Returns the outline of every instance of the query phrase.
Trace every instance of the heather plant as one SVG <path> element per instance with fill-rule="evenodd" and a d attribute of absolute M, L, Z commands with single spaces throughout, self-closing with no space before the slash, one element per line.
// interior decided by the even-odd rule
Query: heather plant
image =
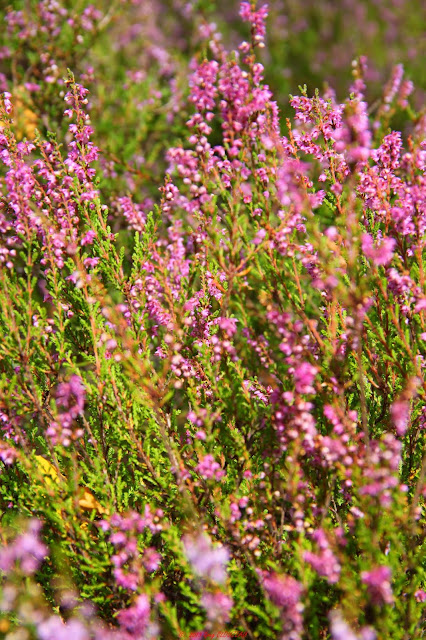
<path fill-rule="evenodd" d="M 333 2 L 327 0 L 298 2 L 294 0 L 272 0 L 268 5 L 267 34 L 266 45 L 261 54 L 267 80 L 273 89 L 275 98 L 280 100 L 281 106 L 287 116 L 287 94 L 297 92 L 302 77 L 311 92 L 317 87 L 322 88 L 330 85 L 335 89 L 340 101 L 347 95 L 350 83 L 348 71 L 354 59 L 364 54 L 369 60 L 366 93 L 371 104 L 378 99 L 382 87 L 387 81 L 393 67 L 403 63 L 409 80 L 416 80 L 414 101 L 418 106 L 423 103 L 426 79 L 423 62 L 425 51 L 423 34 L 425 13 L 424 3 L 413 0 L 409 2 L 405 0 L 370 0 Z M 247 34 L 247 27 L 237 20 L 238 10 L 233 3 L 219 3 L 220 11 L 214 11 L 214 18 L 220 22 L 225 16 L 227 22 L 232 25 L 232 30 L 224 29 L 226 41 L 236 42 L 235 33 Z"/>
<path fill-rule="evenodd" d="M 240 17 L 251 37 L 230 50 L 217 27 L 186 7 L 187 43 L 176 25 L 176 43 L 137 51 L 119 10 L 43 2 L 8 13 L 10 48 L 0 109 L 0 327 L 0 445 L 1 571 L 0 633 L 10 640 L 63 640 L 229 637 L 353 640 L 409 640 L 423 637 L 424 600 L 425 394 L 426 295 L 424 277 L 426 120 L 409 105 L 412 86 L 397 65 L 376 104 L 367 104 L 368 62 L 363 56 L 353 63 L 350 94 L 342 103 L 333 91 L 309 93 L 306 86 L 288 100 L 294 116 L 283 118 L 258 53 L 267 49 L 267 7 L 241 2 Z M 93 71 L 85 69 L 78 45 L 92 47 Z M 63 65 L 51 83 L 52 64 L 39 55 L 45 49 Z M 25 105 L 22 89 L 38 96 Z M 124 50 L 135 67 L 123 69 Z M 128 15 L 137 16 L 142 8 L 131 6 Z M 24 86 L 38 78 L 39 90 Z"/>

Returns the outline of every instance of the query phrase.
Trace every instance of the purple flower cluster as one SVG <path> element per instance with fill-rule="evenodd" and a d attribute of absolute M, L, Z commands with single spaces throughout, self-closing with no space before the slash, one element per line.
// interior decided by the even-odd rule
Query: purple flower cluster
<path fill-rule="evenodd" d="M 358 634 L 353 631 L 344 619 L 340 611 L 338 610 L 333 610 L 330 614 L 330 628 L 332 640 L 377 640 L 377 635 L 375 631 L 372 627 L 363 627 Z"/>
<path fill-rule="evenodd" d="M 258 47 L 263 48 L 265 45 L 264 41 L 266 32 L 265 22 L 268 15 L 268 5 L 263 5 L 255 11 L 249 2 L 241 2 L 240 7 L 240 15 L 243 21 L 247 22 L 251 25 L 253 44 Z"/>
<path fill-rule="evenodd" d="M 80 427 L 74 428 L 75 421 L 78 417 L 83 414 L 85 401 L 86 392 L 85 387 L 80 377 L 76 375 L 72 375 L 68 382 L 63 382 L 58 386 L 56 394 L 56 405 L 64 410 L 59 413 L 57 420 L 52 422 L 47 430 L 47 434 L 54 444 L 60 442 L 65 446 L 69 446 L 71 441 L 82 437 L 84 430 Z"/>
<path fill-rule="evenodd" d="M 362 582 L 367 586 L 367 590 L 372 604 L 379 606 L 393 603 L 393 597 L 391 585 L 391 569 L 386 566 L 380 566 L 368 571 L 362 572 L 361 577 Z"/>
<path fill-rule="evenodd" d="M 142 554 L 138 548 L 138 537 L 147 529 L 153 533 L 161 531 L 163 526 L 160 521 L 164 513 L 160 509 L 153 515 L 148 504 L 146 505 L 143 516 L 133 511 L 125 517 L 115 513 L 109 520 L 102 520 L 99 526 L 105 531 L 111 531 L 109 539 L 117 551 L 111 558 L 114 569 L 114 576 L 118 585 L 130 591 L 137 591 L 144 583 L 144 569 L 149 573 L 156 571 L 161 563 L 161 555 L 152 547 L 147 547 Z M 135 612 L 139 611 L 136 606 Z"/>
<path fill-rule="evenodd" d="M 341 565 L 330 548 L 325 534 L 323 530 L 319 529 L 312 534 L 313 539 L 319 547 L 319 553 L 314 553 L 310 551 L 306 551 L 304 554 L 304 560 L 317 572 L 319 576 L 323 577 L 331 584 L 337 583 L 339 579 L 341 570 Z"/>
<path fill-rule="evenodd" d="M 115 126 L 98 126 L 107 90 L 92 88 L 89 118 L 89 92 L 70 75 L 62 82 L 54 57 L 63 21 L 74 35 L 74 14 L 55 0 L 42 1 L 33 20 L 28 9 L 8 12 L 8 39 L 29 43 L 42 20 L 41 37 L 53 40 L 40 59 L 40 71 L 30 65 L 24 93 L 5 91 L 0 109 L 0 300 L 0 326 L 7 329 L 0 350 L 2 498 L 9 515 L 20 509 L 45 515 L 49 540 L 57 542 L 67 560 L 82 554 L 81 573 L 75 571 L 76 593 L 93 593 L 111 630 L 73 603 L 64 615 L 20 607 L 14 584 L 23 572 L 31 580 L 47 552 L 37 522 L 0 551 L 0 562 L 12 604 L 3 606 L 41 638 L 143 640 L 179 635 L 202 625 L 210 634 L 243 627 L 253 635 L 300 640 L 309 632 L 338 640 L 370 640 L 391 635 L 397 620 L 416 630 L 418 610 L 425 597 L 419 568 L 424 482 L 426 296 L 424 254 L 426 233 L 425 118 L 408 123 L 404 134 L 391 129 L 412 88 L 398 65 L 376 106 L 369 106 L 366 59 L 355 61 L 349 99 L 339 100 L 333 90 L 290 97 L 295 117 L 284 122 L 265 78 L 274 76 L 256 57 L 265 46 L 265 20 L 277 7 L 241 2 L 240 14 L 251 37 L 229 52 L 215 26 L 194 15 L 193 6 L 173 0 L 175 13 L 194 23 L 194 33 L 182 44 L 177 28 L 176 47 L 195 54 L 184 69 L 155 38 L 143 54 L 161 68 L 159 85 L 150 89 L 152 73 L 141 59 L 120 75 L 128 112 L 117 102 L 111 115 Z M 142 22 L 122 27 L 90 6 L 80 12 L 79 25 L 94 37 L 111 22 L 120 59 L 150 30 Z M 21 96 L 30 94 L 33 109 L 52 99 L 41 125 L 52 124 L 66 101 L 65 122 L 57 137 L 21 134 L 17 120 Z M 42 444 L 54 457 L 56 471 L 41 478 L 32 467 Z M 48 476 L 68 478 L 61 486 L 62 503 L 46 509 Z M 150 20 L 151 0 L 142 7 L 129 0 L 129 15 Z M 133 110 L 141 122 L 130 145 L 121 124 L 135 125 Z M 103 61 L 78 76 L 96 84 Z M 25 52 L 19 48 L 15 73 L 26 64 Z M 83 482 L 104 498 L 101 508 Z M 0 48 L 2 61 L 11 54 Z"/>
<path fill-rule="evenodd" d="M 283 625 L 281 640 L 300 640 L 303 629 L 303 615 L 304 607 L 301 601 L 301 597 L 303 592 L 303 587 L 299 582 L 290 576 L 282 576 L 272 573 L 265 572 L 263 576 L 262 583 L 267 594 L 270 599 L 281 611 L 281 617 Z"/>
<path fill-rule="evenodd" d="M 58 146 L 51 142 L 41 142 L 39 148 L 41 158 L 31 162 L 25 161 L 36 148 L 35 144 L 28 142 L 17 142 L 10 130 L 10 123 L 8 113 L 10 106 L 9 93 L 3 99 L 3 111 L 9 124 L 0 134 L 0 159 L 7 168 L 5 180 L 13 218 L 8 220 L 0 210 L 0 224 L 4 232 L 10 232 L 7 241 L 7 253 L 3 253 L 2 259 L 8 263 L 7 255 L 13 256 L 14 249 L 21 244 L 20 235 L 30 237 L 33 232 L 43 238 L 43 251 L 45 255 L 41 261 L 47 275 L 52 268 L 64 268 L 66 255 L 75 255 L 77 245 L 78 227 L 81 207 L 87 202 L 91 210 L 95 207 L 93 200 L 97 198 L 98 193 L 93 184 L 94 170 L 90 165 L 98 158 L 98 150 L 89 138 L 93 131 L 87 122 L 89 118 L 84 109 L 87 104 L 87 90 L 81 86 L 74 83 L 64 98 L 70 106 L 64 113 L 77 121 L 68 127 L 73 138 L 68 145 L 68 156 L 63 160 Z M 35 201 L 39 214 L 34 213 L 31 201 Z M 78 188 L 75 184 L 73 176 L 78 177 Z"/>
<path fill-rule="evenodd" d="M 131 607 L 120 611 L 117 616 L 121 629 L 128 634 L 128 638 L 144 639 L 156 638 L 158 633 L 158 627 L 150 622 L 150 617 L 151 609 L 149 599 L 145 594 L 138 595 Z M 119 634 L 118 639 L 126 640 L 126 635 Z"/>
<path fill-rule="evenodd" d="M 222 585 L 226 580 L 227 576 L 226 569 L 230 556 L 228 550 L 222 545 L 218 545 L 214 546 L 210 538 L 207 534 L 203 533 L 195 537 L 188 535 L 184 538 L 185 553 L 192 568 L 199 577 Z"/>
<path fill-rule="evenodd" d="M 212 455 L 208 454 L 201 459 L 196 468 L 197 471 L 201 477 L 207 480 L 212 479 L 219 481 L 225 476 L 225 472 L 220 466 L 214 459 Z"/>
<path fill-rule="evenodd" d="M 0 551 L 0 569 L 7 574 L 14 570 L 17 564 L 24 575 L 30 575 L 36 572 L 44 559 L 48 553 L 48 549 L 40 540 L 40 532 L 42 525 L 40 521 L 33 519 L 28 522 L 27 530 L 18 536 L 10 543 L 4 546 Z"/>

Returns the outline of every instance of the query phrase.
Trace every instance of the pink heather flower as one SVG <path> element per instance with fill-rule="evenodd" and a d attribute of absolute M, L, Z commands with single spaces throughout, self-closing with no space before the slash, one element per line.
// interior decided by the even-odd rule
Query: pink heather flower
<path fill-rule="evenodd" d="M 4 464 L 8 466 L 12 464 L 18 456 L 18 451 L 8 443 L 0 441 L 0 459 Z"/>
<path fill-rule="evenodd" d="M 40 85 L 35 83 L 29 82 L 28 82 L 24 84 L 26 90 L 30 92 L 38 92 L 40 89 Z"/>
<path fill-rule="evenodd" d="M 114 571 L 113 570 L 114 577 L 118 585 L 130 591 L 136 591 L 138 587 L 139 583 L 139 577 L 138 573 L 123 570 L 120 566 L 115 566 Z M 116 565 L 120 562 L 121 558 L 124 554 L 112 556 L 112 563 Z"/>
<path fill-rule="evenodd" d="M 197 68 L 190 78 L 189 83 L 191 89 L 190 100 L 196 107 L 197 111 L 212 111 L 215 107 L 215 100 L 217 93 L 216 82 L 219 66 L 218 62 L 214 60 L 210 61 L 205 60 Z"/>
<path fill-rule="evenodd" d="M 265 229 L 262 228 L 258 230 L 252 241 L 256 246 L 260 245 L 266 237 L 267 233 Z"/>
<path fill-rule="evenodd" d="M 212 455 L 208 454 L 204 456 L 196 467 L 197 472 L 205 479 L 211 479 L 220 480 L 226 475 L 224 470 L 220 466 L 214 459 Z"/>
<path fill-rule="evenodd" d="M 407 428 L 409 417 L 410 407 L 409 402 L 402 400 L 396 400 L 391 406 L 390 410 L 392 421 L 396 429 L 398 436 L 403 436 L 405 433 Z"/>
<path fill-rule="evenodd" d="M 304 553 L 304 560 L 310 564 L 314 570 L 318 573 L 318 575 L 325 578 L 330 584 L 334 584 L 338 582 L 340 575 L 341 568 L 339 563 L 330 549 L 327 549 L 318 554 L 308 551 Z"/>
<path fill-rule="evenodd" d="M 30 575 L 37 571 L 43 559 L 47 556 L 48 550 L 46 546 L 40 541 L 39 536 L 42 525 L 40 521 L 32 519 L 28 522 L 27 531 L 16 537 L 14 541 L 9 544 L 4 545 L 0 550 L 0 570 L 6 573 L 10 572 L 18 561 L 20 567 L 24 574 Z"/>
<path fill-rule="evenodd" d="M 199 576 L 211 580 L 220 584 L 224 583 L 227 577 L 226 568 L 229 561 L 229 552 L 224 546 L 220 545 L 213 546 L 211 539 L 207 534 L 202 533 L 196 538 L 188 535 L 184 537 L 184 547 L 186 556 L 194 571 Z"/>
<path fill-rule="evenodd" d="M 297 580 L 290 576 L 282 576 L 272 573 L 264 572 L 262 582 L 265 590 L 272 603 L 281 609 L 281 617 L 283 626 L 281 640 L 299 640 L 303 631 L 303 606 L 301 599 L 303 587 Z"/>
<path fill-rule="evenodd" d="M 81 240 L 80 244 L 83 246 L 88 245 L 92 245 L 93 241 L 96 236 L 96 232 L 92 231 L 94 230 L 89 230 Z"/>
<path fill-rule="evenodd" d="M 408 108 L 408 101 L 407 99 L 411 94 L 414 88 L 413 82 L 409 80 L 404 80 L 401 86 L 398 96 L 398 105 L 402 108 Z"/>
<path fill-rule="evenodd" d="M 371 440 L 371 447 L 373 454 L 374 465 L 367 466 L 362 474 L 367 483 L 359 489 L 360 495 L 368 495 L 379 498 L 380 503 L 384 506 L 389 506 L 391 491 L 399 486 L 397 474 L 401 460 L 402 443 L 398 438 L 391 433 L 385 433 L 380 440 Z"/>
<path fill-rule="evenodd" d="M 373 237 L 367 233 L 362 235 L 361 244 L 364 255 L 371 260 L 378 266 L 388 264 L 392 259 L 394 250 L 396 243 L 395 239 L 391 238 L 382 238 L 379 243 L 380 244 L 374 245 Z"/>
<path fill-rule="evenodd" d="M 297 365 L 295 369 L 293 374 L 295 382 L 295 389 L 297 393 L 306 394 L 312 394 L 316 392 L 312 384 L 317 374 L 317 370 L 314 366 L 307 362 L 302 362 L 301 364 Z"/>
<path fill-rule="evenodd" d="M 380 566 L 370 571 L 365 571 L 361 573 L 361 579 L 363 583 L 367 585 L 367 590 L 371 598 L 372 604 L 380 606 L 387 604 L 392 604 L 393 598 L 390 579 L 391 579 L 391 569 L 386 566 Z"/>
<path fill-rule="evenodd" d="M 253 10 L 251 4 L 248 2 L 241 2 L 240 7 L 240 15 L 243 20 L 251 24 L 252 28 L 254 43 L 261 48 L 264 47 L 264 39 L 266 31 L 265 25 L 265 21 L 268 15 L 268 6 L 266 5 L 261 6 L 257 11 Z"/>
<path fill-rule="evenodd" d="M 414 593 L 414 597 L 415 596 L 417 602 L 421 603 L 426 602 L 426 593 L 424 590 L 420 589 Z"/>
<path fill-rule="evenodd" d="M 269 573 L 264 577 L 263 582 L 264 587 L 269 597 L 274 604 L 282 608 L 289 609 L 295 606 L 298 602 L 301 596 L 303 589 L 302 585 L 296 580 L 290 576 L 279 576 L 273 573 Z"/>
<path fill-rule="evenodd" d="M 371 138 L 371 133 L 369 128 L 368 109 L 367 103 L 361 100 L 351 100 L 346 107 L 346 123 L 350 128 L 352 133 L 352 137 L 356 137 L 357 147 L 351 150 L 352 157 L 349 159 L 355 161 L 359 160 L 360 161 L 367 160 L 370 154 Z"/>
<path fill-rule="evenodd" d="M 383 98 L 386 105 L 388 105 L 392 102 L 398 91 L 401 85 L 402 80 L 404 73 L 404 68 L 402 64 L 398 64 L 393 68 L 390 80 L 389 81 L 385 88 Z"/>
<path fill-rule="evenodd" d="M 163 526 L 153 521 L 163 517 L 163 511 L 157 510 L 154 517 L 148 504 L 144 510 L 144 516 L 132 511 L 123 516 L 114 512 L 109 521 L 103 520 L 98 524 L 103 531 L 111 531 L 109 538 L 110 542 L 115 546 L 116 552 L 111 559 L 114 566 L 114 576 L 117 584 L 130 591 L 136 591 L 141 582 L 140 569 L 140 562 L 141 556 L 138 550 L 138 535 L 148 528 L 153 533 L 159 532 Z M 154 571 L 158 568 L 161 558 L 153 547 L 148 547 L 142 557 L 142 563 L 148 572 Z"/>
<path fill-rule="evenodd" d="M 331 636 L 332 640 L 360 640 L 359 636 L 353 632 L 349 626 L 343 618 L 340 611 L 332 611 L 329 615 Z"/>
<path fill-rule="evenodd" d="M 89 257 L 84 259 L 83 263 L 86 268 L 92 268 L 96 267 L 100 260 L 100 258 L 98 257 Z"/>
<path fill-rule="evenodd" d="M 80 428 L 73 429 L 74 420 L 83 413 L 85 400 L 85 388 L 80 377 L 76 375 L 72 375 L 69 381 L 59 384 L 56 395 L 56 406 L 65 408 L 65 410 L 59 414 L 57 421 L 52 421 L 48 428 L 46 433 L 53 443 L 59 442 L 64 446 L 70 446 L 72 439 L 78 438 L 83 435 L 83 430 Z"/>
<path fill-rule="evenodd" d="M 324 190 L 320 190 L 314 193 L 308 194 L 308 198 L 312 209 L 315 209 L 319 207 L 322 203 L 324 199 L 326 194 Z"/>
<path fill-rule="evenodd" d="M 131 228 L 141 233 L 144 230 L 146 221 L 146 216 L 143 210 L 143 206 L 140 204 L 134 203 L 130 197 L 122 197 L 117 199 L 117 204 L 120 210 L 123 214 Z"/>
<path fill-rule="evenodd" d="M 312 567 L 320 576 L 325 578 L 330 584 L 334 584 L 338 582 L 340 575 L 341 567 L 339 562 L 329 547 L 329 544 L 323 530 L 319 529 L 314 532 L 312 536 L 320 549 L 319 553 L 314 553 L 310 551 L 306 551 L 303 555 L 304 560 L 309 563 Z"/>
<path fill-rule="evenodd" d="M 231 336 L 235 334 L 237 329 L 235 324 L 239 321 L 236 318 L 220 317 L 219 316 L 218 321 L 219 327 L 229 335 Z"/>
<path fill-rule="evenodd" d="M 202 605 L 206 611 L 207 619 L 212 622 L 216 622 L 220 624 L 223 624 L 229 621 L 230 617 L 229 613 L 233 605 L 233 600 L 228 596 L 219 591 L 220 592 L 211 593 L 207 592 L 202 594 L 201 601 Z"/>
<path fill-rule="evenodd" d="M 420 298 L 414 308 L 415 313 L 419 313 L 422 310 L 426 309 L 426 298 Z"/>
<path fill-rule="evenodd" d="M 130 633 L 138 632 L 138 636 L 149 624 L 150 610 L 150 603 L 147 594 L 142 594 L 137 597 L 133 605 L 127 609 L 124 609 L 119 612 L 117 616 L 118 621 L 121 627 L 125 628 Z"/>
<path fill-rule="evenodd" d="M 10 98 L 11 100 L 12 95 L 8 92 L 4 92 L 2 98 L 3 96 L 3 102 L 5 111 L 9 116 L 12 112 L 13 108 Z"/>
<path fill-rule="evenodd" d="M 400 162 L 400 157 L 402 146 L 402 141 L 401 132 L 394 132 L 384 137 L 383 141 L 380 147 L 372 152 L 372 158 L 387 171 L 398 169 Z"/>
<path fill-rule="evenodd" d="M 282 166 L 278 169 L 276 182 L 277 196 L 280 203 L 285 207 L 292 207 L 295 212 L 292 217 L 291 226 L 296 228 L 300 221 L 300 215 L 304 210 L 306 203 L 306 198 L 301 179 L 304 174 L 305 165 L 300 160 L 290 157 L 286 157 L 283 162 Z"/>
<path fill-rule="evenodd" d="M 148 572 L 152 572 L 157 570 L 160 564 L 161 560 L 161 555 L 152 547 L 150 547 L 145 550 L 143 557 L 143 563 L 145 568 Z"/>
<path fill-rule="evenodd" d="M 82 381 L 80 377 L 76 375 L 72 375 L 67 383 L 66 382 L 59 384 L 56 395 L 56 402 L 58 406 L 64 407 L 72 419 L 83 413 L 86 392 Z"/>
<path fill-rule="evenodd" d="M 371 137 L 367 106 L 366 102 L 361 100 L 360 97 L 347 101 L 344 106 L 344 118 L 340 124 L 335 130 L 331 127 L 327 126 L 327 136 L 334 140 L 334 149 L 338 154 L 342 154 L 348 163 L 357 163 L 366 161 L 370 157 Z M 344 169 L 344 164 L 341 164 L 341 168 Z"/>
<path fill-rule="evenodd" d="M 38 639 L 43 640 L 90 640 L 91 636 L 90 632 L 85 626 L 82 621 L 75 619 L 71 619 L 65 622 L 59 615 L 53 615 L 42 621 L 37 627 Z"/>

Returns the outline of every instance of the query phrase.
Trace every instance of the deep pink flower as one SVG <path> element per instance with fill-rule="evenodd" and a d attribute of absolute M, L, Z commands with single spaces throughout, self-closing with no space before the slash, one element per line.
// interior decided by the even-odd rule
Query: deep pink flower
<path fill-rule="evenodd" d="M 402 400 L 396 400 L 391 406 L 390 410 L 392 421 L 396 429 L 396 431 L 399 436 L 403 436 L 405 434 L 407 427 L 409 418 L 410 408 L 409 402 Z"/>
<path fill-rule="evenodd" d="M 261 572 L 263 586 L 269 598 L 275 605 L 281 609 L 281 616 L 283 627 L 283 631 L 282 640 L 300 640 L 303 629 L 303 605 L 301 601 L 301 597 L 303 592 L 303 586 L 297 580 L 290 576 L 280 576 L 271 572 Z"/>
<path fill-rule="evenodd" d="M 363 583 L 367 585 L 367 589 L 371 599 L 372 604 L 380 606 L 387 604 L 392 604 L 393 600 L 393 596 L 390 579 L 391 579 L 391 569 L 386 566 L 380 566 L 369 571 L 365 571 L 361 573 L 361 579 Z"/>
<path fill-rule="evenodd" d="M 13 569 L 15 563 L 19 563 L 19 565 L 24 574 L 29 575 L 33 574 L 39 567 L 41 563 L 48 553 L 48 549 L 40 540 L 40 532 L 42 525 L 40 521 L 33 519 L 28 522 L 27 531 L 16 537 L 14 541 L 9 544 L 4 545 L 0 550 L 0 569 L 7 574 Z"/>
<path fill-rule="evenodd" d="M 140 632 L 148 625 L 150 617 L 150 603 L 147 594 L 142 594 L 137 597 L 133 605 L 127 609 L 120 610 L 117 616 L 118 621 L 121 627 L 125 628 L 129 633 Z"/>
<path fill-rule="evenodd" d="M 143 562 L 144 566 L 148 572 L 152 572 L 157 570 L 160 564 L 161 560 L 161 555 L 153 547 L 149 547 L 144 551 L 143 558 Z"/>
<path fill-rule="evenodd" d="M 207 454 L 201 459 L 199 463 L 196 467 L 197 472 L 205 479 L 210 479 L 221 480 L 225 476 L 225 472 L 215 460 L 211 454 Z"/>
<path fill-rule="evenodd" d="M 293 374 L 295 381 L 295 389 L 297 393 L 306 394 L 311 394 L 315 393 L 315 389 L 312 384 L 317 374 L 317 370 L 314 366 L 307 362 L 303 362 L 296 366 Z"/>
<path fill-rule="evenodd" d="M 243 1 L 240 5 L 240 15 L 243 20 L 250 23 L 252 27 L 254 43 L 260 47 L 264 47 L 264 39 L 266 31 L 265 25 L 265 21 L 268 15 L 268 7 L 266 4 L 261 6 L 257 11 L 252 9 L 250 2 Z"/>
<path fill-rule="evenodd" d="M 396 242 L 394 238 L 382 238 L 378 244 L 374 244 L 373 238 L 368 234 L 363 234 L 361 243 L 363 252 L 367 258 L 371 259 L 377 266 L 388 264 L 392 259 Z"/>
<path fill-rule="evenodd" d="M 313 540 L 315 541 L 319 548 L 319 553 L 314 553 L 310 551 L 306 551 L 303 555 L 304 560 L 309 563 L 318 574 L 326 579 L 331 584 L 335 584 L 339 580 L 341 569 L 341 565 L 330 548 L 328 541 L 324 532 L 322 529 L 317 529 L 312 535 Z"/>
<path fill-rule="evenodd" d="M 237 329 L 236 326 L 238 319 L 234 318 L 224 317 L 219 317 L 218 319 L 218 323 L 220 328 L 231 336 L 235 334 Z"/>
<path fill-rule="evenodd" d="M 426 593 L 424 590 L 420 589 L 416 591 L 414 595 L 416 599 L 416 601 L 421 603 L 426 602 Z"/>
<path fill-rule="evenodd" d="M 193 537 L 188 535 L 184 537 L 184 546 L 186 555 L 195 573 L 201 577 L 206 578 L 218 583 L 224 583 L 227 577 L 226 568 L 230 558 L 228 550 L 224 546 L 220 545 L 213 546 L 212 542 L 209 536 L 203 533 L 197 537 Z"/>
<path fill-rule="evenodd" d="M 0 460 L 2 460 L 5 465 L 11 465 L 17 459 L 18 455 L 18 451 L 12 446 L 6 442 L 0 441 Z"/>
<path fill-rule="evenodd" d="M 201 596 L 201 605 L 205 608 L 208 620 L 212 622 L 223 624 L 229 621 L 230 617 L 229 613 L 233 605 L 233 601 L 230 597 L 219 591 L 214 593 L 206 592 Z"/>
<path fill-rule="evenodd" d="M 330 621 L 330 628 L 332 640 L 360 640 L 359 636 L 351 629 L 344 619 L 340 611 L 333 610 L 329 615 Z"/>
<path fill-rule="evenodd" d="M 72 375 L 68 382 L 61 383 L 58 387 L 56 395 L 56 399 L 57 405 L 65 408 L 72 418 L 75 418 L 83 412 L 86 392 L 82 379 L 76 375 Z"/>

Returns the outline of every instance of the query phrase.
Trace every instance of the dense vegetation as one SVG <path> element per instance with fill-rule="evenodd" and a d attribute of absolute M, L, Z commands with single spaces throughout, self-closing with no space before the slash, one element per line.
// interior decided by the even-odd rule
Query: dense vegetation
<path fill-rule="evenodd" d="M 421 2 L 397 0 L 352 2 L 272 2 L 269 7 L 247 3 L 108 2 L 17 1 L 3 11 L 0 50 L 0 636 L 10 640 L 134 640 L 218 637 L 295 640 L 412 640 L 424 638 L 425 567 L 426 287 L 426 156 L 422 38 L 424 10 Z"/>

